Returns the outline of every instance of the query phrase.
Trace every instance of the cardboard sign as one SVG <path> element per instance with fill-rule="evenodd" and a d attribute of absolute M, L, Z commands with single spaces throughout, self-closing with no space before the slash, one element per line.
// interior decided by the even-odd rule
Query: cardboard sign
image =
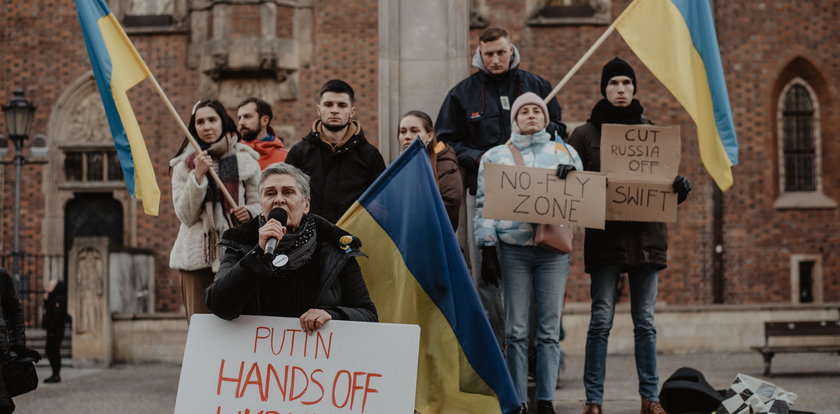
<path fill-rule="evenodd" d="M 606 217 L 610 220 L 656 222 L 676 222 L 677 214 L 677 194 L 673 190 L 671 183 L 656 183 L 637 181 L 615 181 L 609 180 L 607 186 Z"/>
<path fill-rule="evenodd" d="M 485 199 L 483 217 L 491 219 L 534 223 L 557 224 L 568 224 L 585 227 L 603 229 L 605 220 L 605 204 L 606 178 L 603 174 L 588 172 L 571 172 L 564 181 L 557 177 L 554 170 L 538 168 L 492 164 L 486 164 L 484 168 L 485 177 L 484 184 Z"/>
<path fill-rule="evenodd" d="M 242 316 L 230 322 L 209 314 L 195 314 L 191 320 L 182 367 L 174 414 L 260 414 L 355 413 L 413 413 L 415 397 L 420 328 L 416 325 L 331 321 L 311 335 L 306 335 L 296 318 Z"/>
<path fill-rule="evenodd" d="M 617 179 L 644 181 L 672 181 L 678 174 L 681 145 L 678 126 L 667 127 L 646 125 L 629 125 L 603 124 L 601 140 L 601 171 L 605 173 L 610 181 Z"/>
<path fill-rule="evenodd" d="M 607 175 L 608 181 L 606 211 L 606 220 L 653 222 L 677 222 L 677 194 L 673 192 L 671 184 L 678 173 L 680 158 L 681 143 L 678 126 L 669 127 L 646 125 L 627 125 L 603 124 L 601 140 L 601 170 Z"/>

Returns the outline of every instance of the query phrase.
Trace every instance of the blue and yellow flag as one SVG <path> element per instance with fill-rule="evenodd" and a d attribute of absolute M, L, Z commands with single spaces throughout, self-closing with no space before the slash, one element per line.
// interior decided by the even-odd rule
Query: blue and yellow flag
<path fill-rule="evenodd" d="M 115 144 L 116 150 L 129 192 L 134 197 L 141 199 L 145 213 L 151 215 L 158 215 L 160 194 L 149 155 L 135 116 L 127 96 L 128 90 L 152 74 L 103 0 L 76 0 L 78 16 L 94 74 Z"/>
<path fill-rule="evenodd" d="M 337 224 L 360 238 L 369 259 L 359 259 L 365 280 L 382 322 L 416 324 L 421 327 L 420 349 L 415 407 L 421 414 L 446 412 L 507 413 L 518 408 L 519 402 L 499 346 L 494 336 L 468 272 L 465 262 L 440 197 L 427 152 L 418 138 L 409 146 L 368 189 Z"/>
<path fill-rule="evenodd" d="M 720 188 L 725 191 L 734 184 L 731 167 L 738 164 L 738 146 L 714 24 L 708 0 L 635 0 L 616 20 L 614 25 L 631 49 L 648 68 L 677 99 L 687 111 L 696 124 L 701 159 L 706 169 Z"/>

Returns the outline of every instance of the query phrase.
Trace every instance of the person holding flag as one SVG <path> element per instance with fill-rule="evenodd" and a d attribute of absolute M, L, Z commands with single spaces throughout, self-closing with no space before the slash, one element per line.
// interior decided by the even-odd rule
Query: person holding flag
<path fill-rule="evenodd" d="M 193 109 L 189 123 L 189 131 L 202 150 L 198 153 L 185 139 L 175 158 L 170 161 L 172 180 L 172 196 L 176 214 L 181 223 L 178 234 L 170 255 L 170 267 L 180 271 L 182 296 L 188 322 L 193 313 L 210 313 L 204 303 L 204 291 L 213 281 L 222 257 L 222 248 L 217 245 L 224 231 L 240 223 L 246 222 L 259 214 L 258 182 L 260 171 L 258 161 L 259 155 L 252 149 L 240 142 L 236 124 L 218 100 L 199 101 Z M 215 170 L 231 197 L 239 205 L 231 205 L 226 202 L 218 185 L 207 176 L 211 169 Z"/>
<path fill-rule="evenodd" d="M 604 230 L 586 228 L 584 250 L 585 270 L 591 277 L 591 315 L 585 350 L 584 384 L 586 392 L 585 414 L 600 414 L 602 410 L 608 338 L 612 325 L 618 292 L 617 285 L 621 274 L 627 272 L 630 286 L 631 314 L 634 325 L 636 365 L 642 402 L 642 414 L 665 414 L 658 400 L 658 377 L 656 365 L 656 332 L 654 324 L 654 308 L 656 300 L 658 271 L 666 267 L 667 251 L 667 231 L 665 223 L 643 222 L 607 221 Z M 621 124 L 640 124 L 651 123 L 643 116 L 643 106 L 634 98 L 636 90 L 636 77 L 633 68 L 622 59 L 614 58 L 602 68 L 600 90 L 604 98 L 595 105 L 587 122 L 573 131 L 568 143 L 581 155 L 583 166 L 586 171 L 600 171 L 600 149 L 601 127 L 604 123 Z M 691 183 L 684 176 L 677 176 L 673 183 L 673 189 L 678 195 L 678 203 L 685 201 L 691 189 Z"/>
<path fill-rule="evenodd" d="M 560 321 L 566 282 L 569 272 L 569 255 L 556 253 L 534 245 L 535 224 L 484 218 L 485 192 L 484 168 L 487 164 L 522 165 L 530 167 L 557 169 L 558 177 L 565 179 L 569 171 L 583 168 L 575 149 L 568 147 L 558 136 L 556 143 L 546 129 L 550 122 L 549 111 L 542 98 L 530 91 L 518 97 L 513 103 L 510 114 L 512 131 L 510 144 L 493 147 L 481 157 L 478 174 L 476 202 L 475 237 L 482 254 L 481 277 L 492 284 L 502 280 L 505 315 L 505 356 L 521 405 L 520 413 L 527 413 L 527 403 L 529 320 L 532 292 L 535 300 L 537 354 L 536 381 L 537 413 L 542 414 L 554 414 L 553 403 L 561 356 L 560 341 Z"/>

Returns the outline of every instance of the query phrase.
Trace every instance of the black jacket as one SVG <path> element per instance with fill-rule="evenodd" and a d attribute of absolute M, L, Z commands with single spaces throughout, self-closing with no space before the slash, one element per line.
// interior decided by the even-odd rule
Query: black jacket
<path fill-rule="evenodd" d="M 266 315 L 260 308 L 259 294 L 262 284 L 275 276 L 274 269 L 266 258 L 258 244 L 259 218 L 254 218 L 249 222 L 226 231 L 220 244 L 227 249 L 214 281 L 205 292 L 205 301 L 208 308 L 219 317 L 230 320 L 243 314 L 256 315 Z M 362 255 L 358 248 L 362 244 L 355 238 L 348 253 L 339 248 L 339 238 L 349 234 L 318 216 L 313 216 L 316 222 L 317 245 L 312 260 L 317 260 L 319 274 L 306 276 L 319 278 L 320 282 L 315 303 L 310 307 L 325 310 L 333 319 L 376 322 L 378 318 L 376 308 L 371 300 L 355 256 Z"/>
<path fill-rule="evenodd" d="M 67 309 L 67 297 L 66 286 L 63 281 L 59 281 L 57 285 L 49 293 L 44 303 L 44 313 L 42 323 L 44 329 L 49 333 L 63 333 L 64 331 L 68 316 Z"/>
<path fill-rule="evenodd" d="M 590 273 L 596 268 L 607 265 L 621 265 L 627 267 L 651 264 L 661 269 L 666 267 L 667 257 L 667 228 L 665 223 L 653 222 L 606 221 L 604 230 L 587 228 L 585 232 L 584 253 L 585 271 Z M 600 171 L 600 148 L 601 132 L 591 121 L 573 130 L 568 143 L 573 146 L 581 157 L 584 171 Z"/>
<path fill-rule="evenodd" d="M 9 358 L 9 351 L 12 346 L 21 346 L 25 345 L 25 339 L 24 322 L 22 308 L 15 291 L 14 284 L 11 277 L 4 268 L 0 268 L 0 366 L 4 366 Z M 5 379 L 0 374 L 0 412 L 7 413 L 14 411 L 14 405 L 9 395 Z"/>
<path fill-rule="evenodd" d="M 333 223 L 337 222 L 347 210 L 379 175 L 385 168 L 384 160 L 378 150 L 365 139 L 362 129 L 354 122 L 350 127 L 357 127 L 358 132 L 343 145 L 334 151 L 326 144 L 321 141 L 320 135 L 315 128 L 301 141 L 291 148 L 285 162 L 297 167 L 310 176 L 311 198 L 311 212 L 320 216 Z"/>
<path fill-rule="evenodd" d="M 452 146 L 458 155 L 458 162 L 465 171 L 465 183 L 474 194 L 478 167 L 478 160 L 483 153 L 492 147 L 503 144 L 511 136 L 510 110 L 516 98 L 525 92 L 532 92 L 542 97 L 548 96 L 552 88 L 548 81 L 537 75 L 514 67 L 503 75 L 492 75 L 480 70 L 463 80 L 450 90 L 441 107 L 435 125 L 435 129 L 438 139 Z M 566 135 L 565 125 L 561 121 L 561 108 L 554 97 L 548 104 L 550 122 L 547 130 L 553 137 L 556 131 L 564 139 Z M 508 96 L 508 109 L 503 109 L 500 96 Z"/>

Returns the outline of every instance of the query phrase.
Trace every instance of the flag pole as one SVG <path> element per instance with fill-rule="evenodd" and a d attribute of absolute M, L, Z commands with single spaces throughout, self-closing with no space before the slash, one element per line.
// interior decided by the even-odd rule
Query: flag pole
<path fill-rule="evenodd" d="M 155 89 L 166 105 L 169 111 L 177 121 L 188 140 L 194 148 L 197 153 L 201 152 L 201 148 L 195 140 L 185 124 L 168 98 L 153 74 L 149 73 L 149 78 L 154 86 Z M 238 203 L 234 200 L 212 167 L 207 170 L 231 207 L 238 207 Z"/>
<path fill-rule="evenodd" d="M 592 55 L 597 48 L 599 48 L 606 39 L 615 29 L 615 26 L 613 22 L 578 61 L 562 79 L 552 91 L 544 98 L 544 102 L 547 104 L 565 85 L 568 81 Z"/>
<path fill-rule="evenodd" d="M 616 28 L 613 22 L 586 52 L 553 89 L 544 99 L 544 103 L 547 104 L 565 85 L 568 81 L 592 55 L 596 49 L 600 47 L 606 39 Z M 510 144 L 511 140 L 510 137 L 506 142 L 506 144 Z"/>

